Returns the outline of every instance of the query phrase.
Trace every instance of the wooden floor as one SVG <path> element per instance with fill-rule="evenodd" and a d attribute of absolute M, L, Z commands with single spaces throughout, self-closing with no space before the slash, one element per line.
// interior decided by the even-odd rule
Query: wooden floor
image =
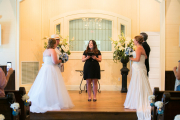
<path fill-rule="evenodd" d="M 69 109 L 63 109 L 59 111 L 48 111 L 47 113 L 41 114 L 31 113 L 31 115 L 30 115 L 32 120 L 41 119 L 47 119 L 51 116 L 52 117 L 48 119 L 82 119 L 86 118 L 93 119 L 98 119 L 103 118 L 103 119 L 107 118 L 108 119 L 113 118 L 112 120 L 118 119 L 127 120 L 136 120 L 136 110 L 125 109 L 123 105 L 126 97 L 126 93 L 122 93 L 119 91 L 101 91 L 101 93 L 97 93 L 97 100 L 96 102 L 90 101 L 92 102 L 88 102 L 88 94 L 84 91 L 80 94 L 79 95 L 79 91 L 69 91 L 69 94 L 71 98 L 74 105 L 75 105 L 73 108 Z M 71 116 L 72 117 L 67 117 L 67 116 Z M 128 118 L 123 118 L 126 117 Z"/>
<path fill-rule="evenodd" d="M 73 103 L 75 106 L 71 109 L 66 109 L 60 111 L 95 111 L 93 112 L 100 111 L 104 111 L 121 112 L 135 112 L 135 110 L 125 109 L 123 105 L 126 97 L 126 93 L 122 93 L 118 91 L 101 91 L 101 93 L 97 93 L 97 100 L 96 102 L 90 101 L 92 102 L 88 102 L 88 94 L 85 92 L 84 91 L 80 94 L 79 95 L 79 91 L 69 91 L 69 94 L 71 98 Z"/>

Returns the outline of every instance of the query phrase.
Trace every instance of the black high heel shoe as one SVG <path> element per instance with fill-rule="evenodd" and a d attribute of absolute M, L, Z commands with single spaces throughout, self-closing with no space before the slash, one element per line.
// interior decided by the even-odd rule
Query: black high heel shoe
<path fill-rule="evenodd" d="M 89 103 L 91 100 L 92 99 L 88 99 Z"/>
<path fill-rule="evenodd" d="M 98 99 L 93 99 L 93 102 L 96 102 L 97 100 Z"/>

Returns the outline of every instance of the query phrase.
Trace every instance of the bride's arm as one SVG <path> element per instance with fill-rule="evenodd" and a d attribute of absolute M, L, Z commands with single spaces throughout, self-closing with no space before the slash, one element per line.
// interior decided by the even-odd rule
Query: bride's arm
<path fill-rule="evenodd" d="M 58 64 L 62 62 L 61 60 L 58 60 L 56 51 L 53 49 L 51 49 L 51 57 L 54 64 Z"/>
<path fill-rule="evenodd" d="M 136 52 L 136 58 L 130 57 L 129 59 L 133 61 L 139 62 L 140 60 L 141 52 L 141 48 L 138 47 L 135 52 Z"/>

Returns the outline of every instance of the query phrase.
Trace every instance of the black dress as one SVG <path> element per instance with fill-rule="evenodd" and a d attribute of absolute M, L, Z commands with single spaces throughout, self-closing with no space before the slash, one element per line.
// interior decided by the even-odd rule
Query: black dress
<path fill-rule="evenodd" d="M 94 58 L 88 58 L 90 59 L 86 60 L 85 65 L 84 63 L 83 75 L 84 80 L 89 79 L 100 79 L 100 66 L 98 61 L 93 59 Z M 96 56 L 98 59 L 98 55 L 101 55 L 100 51 L 98 49 L 98 54 Z M 86 51 L 84 51 L 83 55 L 87 56 L 87 53 L 84 52 Z"/>

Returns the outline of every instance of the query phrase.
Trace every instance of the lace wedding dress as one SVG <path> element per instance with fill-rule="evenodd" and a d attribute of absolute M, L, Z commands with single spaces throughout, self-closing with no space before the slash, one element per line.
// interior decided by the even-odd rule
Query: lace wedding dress
<path fill-rule="evenodd" d="M 59 68 L 57 65 L 53 64 L 51 56 L 45 56 L 44 58 L 43 56 L 44 63 L 39 72 L 28 94 L 30 98 L 29 101 L 33 102 L 32 103 L 32 105 L 30 107 L 30 111 L 32 112 L 39 113 L 43 113 L 47 111 L 58 110 L 71 108 L 74 106 L 69 96 L 68 91 L 67 91 Z"/>
<path fill-rule="evenodd" d="M 135 109 L 137 110 L 136 114 L 137 113 L 138 120 L 151 120 L 151 114 L 150 110 L 151 110 L 150 104 L 148 100 L 148 96 L 151 95 L 152 95 L 152 90 L 151 90 L 149 81 L 147 75 L 147 73 L 145 65 L 145 56 L 141 54 L 140 61 L 138 62 L 133 61 L 132 68 L 132 75 L 130 83 L 128 90 L 128 91 L 124 105 L 125 108 L 131 109 Z M 136 53 L 134 50 L 133 54 L 133 58 L 136 58 Z"/>

